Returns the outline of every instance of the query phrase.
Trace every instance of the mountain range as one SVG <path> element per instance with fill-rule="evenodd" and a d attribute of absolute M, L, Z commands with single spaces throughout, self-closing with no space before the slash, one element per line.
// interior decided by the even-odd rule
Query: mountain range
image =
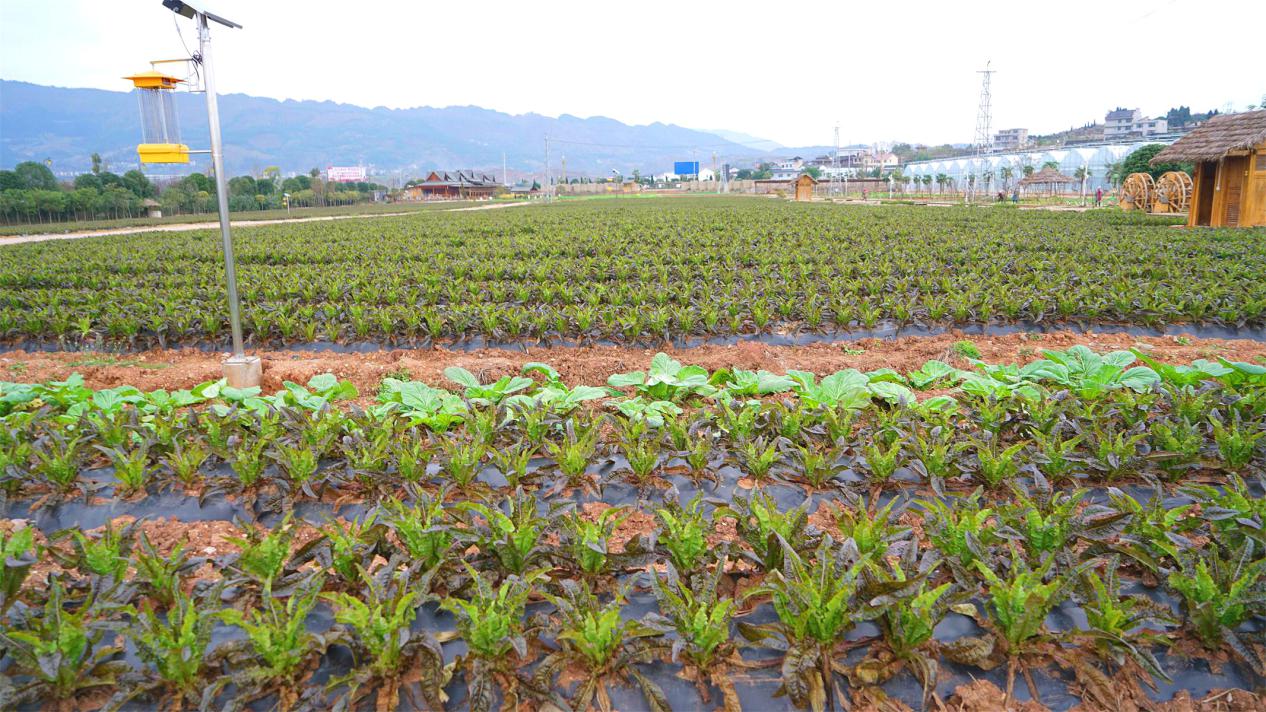
<path fill-rule="evenodd" d="M 694 130 L 671 124 L 630 125 L 605 117 L 514 115 L 474 106 L 422 107 L 405 109 L 369 108 L 326 101 L 280 100 L 229 93 L 218 98 L 228 174 L 257 173 L 267 166 L 278 166 L 284 174 L 335 165 L 367 165 L 379 176 L 417 177 L 432 169 L 476 169 L 500 176 L 503 160 L 512 177 L 540 171 L 545 163 L 545 136 L 551 136 L 551 167 L 557 175 L 564 157 L 569 175 L 603 176 L 615 170 L 628 175 L 634 168 L 648 174 L 671 171 L 674 161 L 699 160 L 706 168 L 715 152 L 722 160 L 748 162 L 772 155 L 804 155 L 802 149 L 784 148 L 771 141 L 734 132 Z M 136 166 L 135 144 L 140 143 L 140 122 L 137 99 L 129 92 L 57 87 L 0 79 L 0 167 L 8 168 L 23 160 L 52 161 L 54 172 L 62 176 L 89 170 L 91 153 L 99 153 L 111 171 L 121 173 Z M 207 120 L 202 95 L 177 92 L 174 97 L 184 142 L 192 148 L 206 148 Z"/>

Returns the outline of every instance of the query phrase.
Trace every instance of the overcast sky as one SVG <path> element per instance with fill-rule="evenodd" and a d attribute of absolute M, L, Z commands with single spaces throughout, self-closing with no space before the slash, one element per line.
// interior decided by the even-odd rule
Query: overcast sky
<path fill-rule="evenodd" d="M 792 145 L 829 144 L 838 120 L 843 143 L 883 141 L 970 142 L 974 133 L 981 67 L 993 61 L 993 128 L 1020 127 L 1043 133 L 1098 120 L 1117 104 L 1157 115 L 1178 104 L 1198 111 L 1259 103 L 1266 92 L 1266 60 L 1260 35 L 1266 24 L 1266 0 L 1151 0 L 1139 3 L 1094 0 L 975 2 L 890 0 L 883 2 L 705 2 L 691 0 L 504 2 L 215 0 L 211 9 L 244 25 L 244 30 L 212 29 L 220 92 L 391 107 L 474 105 L 512 113 L 599 115 L 638 125 L 658 121 L 696 128 L 733 130 Z M 151 0 L 0 0 L 0 77 L 52 85 L 125 90 L 121 75 L 147 68 L 147 60 L 184 55 L 176 24 L 191 48 L 195 41 L 192 24 Z"/>

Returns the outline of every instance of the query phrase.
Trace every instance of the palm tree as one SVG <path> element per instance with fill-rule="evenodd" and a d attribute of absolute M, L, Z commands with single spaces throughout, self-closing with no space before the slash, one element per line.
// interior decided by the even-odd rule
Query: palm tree
<path fill-rule="evenodd" d="M 941 173 L 936 175 L 935 180 L 938 186 L 938 193 L 943 193 L 945 185 L 950 181 L 949 177 L 945 173 Z"/>
<path fill-rule="evenodd" d="M 1014 175 L 1014 169 L 1010 166 L 1005 166 L 1000 169 L 1000 176 L 1003 181 L 1004 190 L 1009 190 L 1011 180 Z"/>
<path fill-rule="evenodd" d="M 1109 162 L 1105 164 L 1105 177 L 1108 181 L 1110 186 L 1115 188 L 1121 183 L 1121 172 L 1123 165 L 1123 161 L 1116 161 L 1114 162 Z"/>
<path fill-rule="evenodd" d="M 1086 164 L 1074 171 L 1074 177 L 1080 181 L 1081 186 L 1082 202 L 1084 207 L 1085 201 L 1085 190 L 1087 181 L 1092 177 L 1092 173 Z"/>

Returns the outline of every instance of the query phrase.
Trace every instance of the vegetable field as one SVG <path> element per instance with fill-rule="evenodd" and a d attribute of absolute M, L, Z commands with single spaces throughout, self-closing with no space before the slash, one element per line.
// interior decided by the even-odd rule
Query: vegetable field
<path fill-rule="evenodd" d="M 432 214 L 336 223 L 257 227 L 236 233 L 246 334 L 253 345 L 362 341 L 405 346 L 468 340 L 650 343 L 710 336 L 857 331 L 882 325 L 917 326 L 1004 324 L 1116 323 L 1149 327 L 1186 323 L 1259 328 L 1266 324 L 1266 233 L 1260 230 L 1172 230 L 1173 220 L 1113 212 L 1077 214 L 999 209 L 857 208 L 734 199 L 693 199 L 569 204 L 510 211 Z M 225 344 L 228 337 L 218 236 L 210 232 L 132 236 L 0 247 L 0 338 L 11 344 L 80 348 L 132 348 Z"/>
<path fill-rule="evenodd" d="M 0 708 L 59 709 L 604 709 L 971 709 L 967 693 L 995 684 L 998 710 L 1036 701 L 1055 709 L 1150 709 L 1180 692 L 1198 700 L 1217 688 L 1253 688 L 1265 673 L 1266 533 L 1266 366 L 1222 359 L 1171 365 L 1131 351 L 1102 353 L 1077 347 L 1039 353 L 1026 364 L 930 361 L 910 373 L 709 370 L 660 355 L 601 384 L 565 383 L 547 363 L 493 381 L 453 367 L 442 384 L 387 377 L 373 394 L 327 373 L 270 394 L 209 382 L 181 391 L 91 390 L 78 378 L 46 383 L 0 383 L 0 564 Z M 446 246 L 414 247 L 471 270 L 441 286 L 497 283 L 508 271 L 473 280 L 482 241 L 498 244 L 497 270 L 537 270 L 545 244 L 576 266 L 601 245 L 640 244 L 642 270 L 657 260 L 647 237 L 618 234 L 627 221 L 664 236 L 691 225 L 670 270 L 710 266 L 716 282 L 793 276 L 737 249 L 760 231 L 761 214 L 727 206 L 752 233 L 740 240 L 706 210 L 631 211 L 573 246 L 562 239 L 584 208 L 474 219 Z M 1086 238 L 1123 229 L 1082 225 L 1081 240 L 1039 235 L 1064 219 L 1007 217 L 957 224 L 959 250 L 976 228 L 1025 230 L 1078 251 L 1103 250 L 1107 264 L 1077 268 L 1145 272 L 1179 251 L 1162 228 L 1131 226 L 1133 251 Z M 844 244 L 794 234 L 828 228 L 827 211 L 788 211 L 789 250 L 820 249 L 818 267 L 852 271 Z M 396 239 L 330 238 L 376 255 L 361 266 L 386 278 L 388 254 L 428 221 L 382 222 Z M 290 275 L 281 254 L 299 248 L 276 233 L 249 238 L 252 269 Z M 1200 260 L 1261 253 L 1238 237 L 1205 234 Z M 913 220 L 916 213 L 877 211 L 872 217 L 840 213 L 855 232 Z M 616 290 L 638 273 L 609 283 L 589 278 L 554 286 Z M 984 275 L 1029 279 L 995 255 Z M 1238 690 L 1213 696 L 1253 709 L 1263 698 Z M 693 240 L 734 250 L 726 255 L 687 247 Z M 557 235 L 536 243 L 522 233 L 548 227 Z M 868 262 L 887 263 L 873 237 Z M 1157 264 L 1138 256 L 1145 236 Z"/>

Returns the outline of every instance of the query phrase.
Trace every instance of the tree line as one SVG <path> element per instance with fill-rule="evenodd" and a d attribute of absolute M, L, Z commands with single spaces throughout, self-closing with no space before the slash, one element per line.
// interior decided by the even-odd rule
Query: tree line
<path fill-rule="evenodd" d="M 133 218 L 145 216 L 153 201 L 167 215 L 218 213 L 214 179 L 202 173 L 194 173 L 162 186 L 155 183 L 139 170 L 130 170 L 120 175 L 104 170 L 99 157 L 94 154 L 91 172 L 78 175 L 71 181 L 59 181 L 46 164 L 32 161 L 19 163 L 11 170 L 0 170 L 0 222 L 7 224 Z M 233 177 L 228 181 L 229 209 L 233 212 L 281 209 L 289 205 L 295 207 L 346 205 L 372 200 L 375 192 L 386 188 L 373 182 L 329 183 L 321 179 L 319 170 L 314 168 L 308 174 L 281 178 L 279 168 L 269 167 L 260 178 L 248 175 Z"/>

